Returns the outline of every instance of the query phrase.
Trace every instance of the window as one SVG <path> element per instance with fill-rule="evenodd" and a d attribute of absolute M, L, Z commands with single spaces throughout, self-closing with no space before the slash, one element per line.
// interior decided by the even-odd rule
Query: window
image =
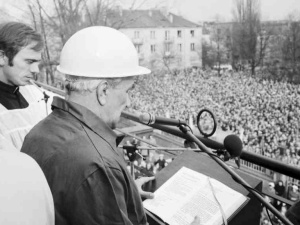
<path fill-rule="evenodd" d="M 194 30 L 191 30 L 190 33 L 191 33 L 191 37 L 194 37 L 195 33 Z"/>
<path fill-rule="evenodd" d="M 182 51 L 182 44 L 178 44 L 177 50 L 180 52 Z"/>
<path fill-rule="evenodd" d="M 142 52 L 141 51 L 141 45 L 136 44 L 135 47 L 138 53 Z"/>
<path fill-rule="evenodd" d="M 168 31 L 165 31 L 165 40 L 170 40 L 170 31 L 166 30 Z"/>
<path fill-rule="evenodd" d="M 139 38 L 139 31 L 134 31 L 134 38 Z"/>
<path fill-rule="evenodd" d="M 195 51 L 195 44 L 193 43 L 191 43 L 190 47 L 191 51 Z"/>
<path fill-rule="evenodd" d="M 165 50 L 166 52 L 170 52 L 171 46 L 171 44 L 170 43 L 166 43 L 165 46 Z"/>
<path fill-rule="evenodd" d="M 155 39 L 155 31 L 150 31 L 150 37 L 151 39 Z"/>
<path fill-rule="evenodd" d="M 177 33 L 177 37 L 180 38 L 182 37 L 182 33 L 181 30 L 178 30 Z"/>
<path fill-rule="evenodd" d="M 157 52 L 156 51 L 156 46 L 154 45 L 149 46 L 151 47 L 151 53 Z"/>

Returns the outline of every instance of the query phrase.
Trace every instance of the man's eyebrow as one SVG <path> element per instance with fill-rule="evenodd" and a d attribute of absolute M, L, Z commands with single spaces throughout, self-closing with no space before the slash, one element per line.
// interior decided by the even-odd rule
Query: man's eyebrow
<path fill-rule="evenodd" d="M 28 61 L 39 62 L 42 60 L 40 59 L 32 59 L 28 58 L 24 60 Z"/>

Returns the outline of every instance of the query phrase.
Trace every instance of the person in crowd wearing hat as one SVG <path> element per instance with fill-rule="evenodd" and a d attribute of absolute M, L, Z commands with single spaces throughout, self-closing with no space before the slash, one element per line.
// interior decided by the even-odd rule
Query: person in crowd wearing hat
<path fill-rule="evenodd" d="M 285 191 L 285 187 L 282 181 L 280 179 L 275 185 L 275 191 L 276 195 L 278 195 L 282 197 L 284 197 Z M 275 200 L 274 204 L 275 208 L 279 210 L 280 212 L 282 207 L 282 202 L 278 200 Z"/>
<path fill-rule="evenodd" d="M 290 200 L 295 202 L 299 200 L 299 196 L 298 187 L 299 186 L 293 185 L 288 192 L 288 194 L 287 198 Z"/>
<path fill-rule="evenodd" d="M 156 166 L 157 170 L 158 171 L 162 170 L 165 166 L 166 160 L 164 158 L 164 154 L 160 153 L 159 156 L 159 158 L 155 161 L 154 165 Z"/>
<path fill-rule="evenodd" d="M 41 54 L 43 49 L 44 43 L 41 35 L 34 30 L 29 26 L 25 24 L 17 22 L 9 22 L 7 23 L 0 24 L 0 135 L 12 143 L 16 150 L 20 150 L 25 136 L 34 125 L 42 119 L 46 117 L 47 113 L 43 94 L 35 86 L 30 85 L 32 79 L 33 81 L 39 72 L 39 64 L 41 61 Z"/>
<path fill-rule="evenodd" d="M 270 194 L 275 195 L 275 183 L 273 182 L 269 182 L 267 189 L 267 190 Z M 269 201 L 273 206 L 274 202 L 274 198 L 272 197 L 268 197 L 269 199 Z"/>
<path fill-rule="evenodd" d="M 145 178 L 136 184 L 127 170 L 123 155 L 117 148 L 116 135 L 113 130 L 117 125 L 122 111 L 130 105 L 130 91 L 134 88 L 136 76 L 150 73 L 149 69 L 138 66 L 138 54 L 130 39 L 119 31 L 107 27 L 95 26 L 78 31 L 67 41 L 62 50 L 58 70 L 66 75 L 66 100 L 55 96 L 52 104 L 53 112 L 33 128 L 26 137 L 21 151 L 31 155 L 38 163 L 44 172 L 52 192 L 55 205 L 55 225 L 70 224 L 74 225 L 79 224 L 146 224 L 147 220 L 141 201 L 140 192 L 145 197 L 150 197 L 148 192 L 141 192 L 141 185 L 154 178 Z M 195 218 L 194 224 L 199 224 L 199 218 Z"/>

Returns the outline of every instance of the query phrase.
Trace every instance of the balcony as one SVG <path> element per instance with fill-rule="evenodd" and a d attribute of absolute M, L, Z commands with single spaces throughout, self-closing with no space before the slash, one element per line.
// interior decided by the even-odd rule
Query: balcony
<path fill-rule="evenodd" d="M 141 38 L 133 38 L 132 41 L 134 44 L 143 44 L 143 39 Z"/>
<path fill-rule="evenodd" d="M 164 43 L 173 43 L 174 42 L 174 38 L 172 37 L 168 37 L 166 38 L 165 36 Z"/>

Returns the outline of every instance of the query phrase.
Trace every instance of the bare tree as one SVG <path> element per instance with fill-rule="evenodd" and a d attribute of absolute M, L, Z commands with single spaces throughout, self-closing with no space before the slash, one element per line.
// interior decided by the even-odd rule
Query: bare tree
<path fill-rule="evenodd" d="M 300 16 L 294 15 L 290 14 L 292 15 L 289 15 L 289 19 L 288 28 L 285 33 L 284 42 L 282 47 L 283 57 L 283 61 L 291 71 L 290 72 L 292 77 L 298 73 L 299 73 L 300 69 L 300 19 L 299 21 Z"/>
<path fill-rule="evenodd" d="M 215 63 L 215 58 L 213 54 L 210 53 L 214 51 L 213 48 L 213 47 L 211 43 L 203 39 L 202 42 L 202 49 L 201 47 L 202 53 L 202 64 L 203 68 L 213 68 L 213 67 Z M 199 51 L 200 53 L 200 50 Z"/>
<path fill-rule="evenodd" d="M 222 23 L 220 23 L 220 21 L 218 17 L 217 17 L 215 26 L 213 30 L 212 29 L 211 39 L 213 44 L 211 49 L 213 52 L 209 53 L 213 55 L 214 61 L 214 66 L 216 66 L 218 73 L 219 77 L 220 75 L 221 69 L 221 65 L 228 62 L 226 62 L 227 51 L 225 45 L 225 31 L 224 27 L 222 30 Z"/>
<path fill-rule="evenodd" d="M 114 27 L 118 29 L 124 26 L 125 21 L 133 21 L 129 19 L 130 13 L 122 14 L 122 9 L 120 6 L 120 2 L 115 0 L 51 0 L 46 2 L 42 0 L 27 0 L 29 12 L 32 18 L 33 23 L 37 30 L 41 32 L 44 37 L 46 44 L 45 52 L 43 55 L 43 60 L 47 65 L 53 63 L 54 59 L 58 59 L 59 54 L 62 47 L 69 37 L 82 28 L 90 26 L 99 25 Z M 131 0 L 130 10 L 133 10 L 142 5 L 146 0 L 139 1 L 135 0 Z M 51 81 L 53 81 L 53 72 L 51 66 L 46 68 L 46 73 L 50 74 Z M 49 84 L 48 75 L 47 75 L 46 79 Z"/>
<path fill-rule="evenodd" d="M 168 71 L 169 74 L 173 74 L 174 72 L 173 68 L 174 69 L 179 67 L 182 62 L 182 57 L 180 53 L 180 51 L 175 49 L 174 43 L 164 41 L 160 43 L 155 45 L 151 45 L 151 52 L 152 52 L 148 60 L 148 64 L 153 71 L 161 70 Z"/>
<path fill-rule="evenodd" d="M 260 21 L 261 16 L 260 13 L 260 0 L 235 0 L 234 4 L 233 15 L 233 22 L 235 23 L 233 31 L 233 38 L 232 51 L 234 63 L 238 63 L 243 65 L 248 64 L 250 67 L 252 75 L 255 75 L 255 68 L 260 65 L 263 59 L 264 53 L 267 47 L 270 35 L 269 35 L 262 29 Z"/>
<path fill-rule="evenodd" d="M 230 50 L 227 45 L 227 34 L 228 24 L 226 23 L 222 23 L 220 20 L 219 16 L 215 16 L 215 22 L 211 22 L 207 24 L 205 30 L 208 35 L 207 38 L 203 38 L 202 43 L 202 58 L 203 66 L 205 67 L 207 66 L 216 68 L 218 72 L 218 75 L 220 75 L 222 64 L 227 64 L 229 61 L 228 55 Z"/>
<path fill-rule="evenodd" d="M 159 59 L 160 59 L 164 68 L 166 68 L 169 73 L 172 74 L 172 68 L 177 61 L 178 60 L 177 56 L 178 57 L 174 48 L 173 43 L 169 42 L 164 42 L 162 45 L 161 51 L 159 55 Z"/>
<path fill-rule="evenodd" d="M 42 13 L 42 11 L 40 5 L 33 5 L 32 3 L 28 2 L 28 5 L 29 11 L 32 17 L 32 21 L 34 25 L 35 30 L 40 30 L 40 31 L 43 36 L 44 42 L 45 42 L 45 46 L 44 51 L 42 55 L 42 59 L 43 63 L 42 62 L 41 67 L 45 68 L 46 83 L 49 84 L 49 77 L 52 85 L 54 82 L 54 76 L 51 64 L 51 58 L 48 46 L 48 38 L 45 30 L 45 26 L 44 19 Z M 36 7 L 38 8 L 36 10 L 35 6 Z"/>

